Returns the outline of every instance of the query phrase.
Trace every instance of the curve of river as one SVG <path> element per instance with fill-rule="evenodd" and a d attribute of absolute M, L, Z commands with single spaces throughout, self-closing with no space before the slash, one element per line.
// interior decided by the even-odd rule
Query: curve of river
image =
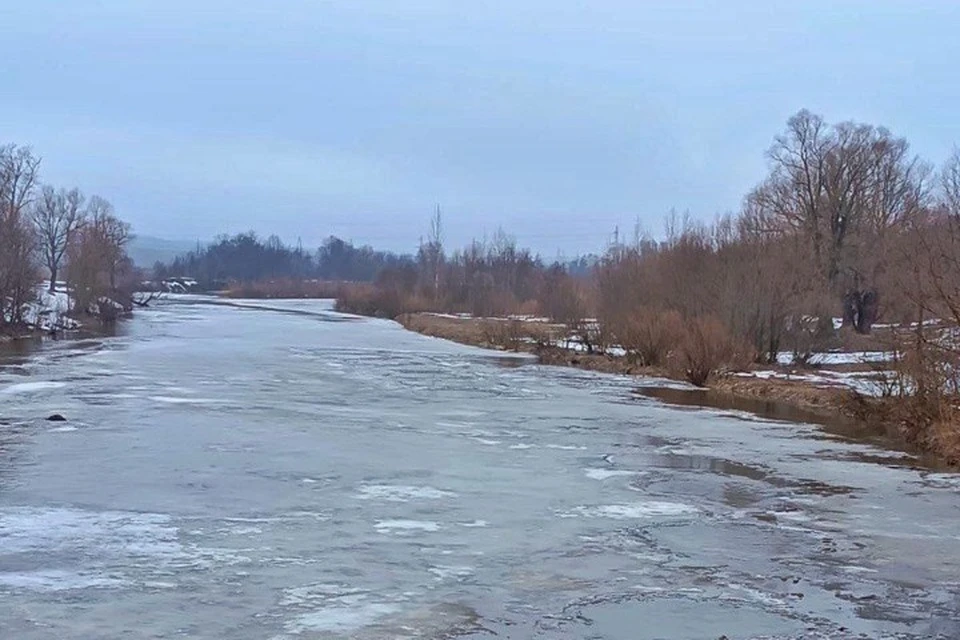
<path fill-rule="evenodd" d="M 826 435 L 815 427 L 766 421 L 741 413 L 673 408 L 632 393 L 637 381 L 558 368 L 406 333 L 393 323 L 337 316 L 326 302 L 251 302 L 232 305 L 180 300 L 141 312 L 116 338 L 53 343 L 27 358 L 0 362 L 0 639 L 150 638 L 310 639 L 319 638 L 720 638 L 960 638 L 960 479 L 914 467 L 901 457 Z M 69 417 L 63 424 L 43 420 L 54 411 Z"/>

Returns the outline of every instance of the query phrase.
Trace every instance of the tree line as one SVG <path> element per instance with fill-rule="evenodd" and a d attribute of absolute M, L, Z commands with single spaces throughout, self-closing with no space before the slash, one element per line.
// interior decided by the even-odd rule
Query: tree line
<path fill-rule="evenodd" d="M 700 386 L 719 371 L 782 362 L 786 351 L 795 366 L 805 366 L 814 352 L 833 348 L 886 350 L 891 358 L 880 375 L 883 398 L 873 401 L 858 395 L 852 406 L 865 420 L 896 425 L 907 440 L 960 460 L 960 176 L 960 150 L 956 150 L 938 167 L 912 153 L 908 141 L 883 127 L 853 122 L 832 123 L 806 110 L 792 116 L 767 151 L 768 172 L 743 199 L 741 208 L 708 224 L 672 213 L 662 238 L 639 237 L 630 245 L 615 243 L 588 271 L 576 273 L 563 265 L 545 266 L 538 258 L 503 241 L 446 255 L 438 232 L 422 245 L 415 265 L 381 274 L 375 287 L 346 292 L 339 302 L 343 310 L 387 316 L 422 310 L 471 312 L 476 314 L 539 313 L 564 324 L 590 352 L 605 353 L 614 345 L 639 366 L 664 367 Z"/>
<path fill-rule="evenodd" d="M 249 284 L 278 279 L 318 279 L 330 281 L 372 282 L 383 269 L 399 267 L 412 261 L 411 257 L 373 249 L 368 246 L 355 246 L 350 242 L 331 236 L 314 252 L 286 245 L 275 235 L 262 240 L 252 231 L 229 236 L 218 237 L 213 243 L 178 257 L 168 264 L 159 263 L 154 266 L 154 275 L 159 279 L 186 277 L 195 279 L 204 290 L 224 289 L 236 284 Z"/>
<path fill-rule="evenodd" d="M 491 243 L 476 243 L 448 254 L 444 249 L 438 216 L 413 261 L 381 272 L 374 288 L 356 291 L 342 299 L 342 308 L 389 316 L 416 310 L 462 311 L 478 314 L 538 313 L 572 324 L 591 325 L 588 344 L 618 344 L 642 364 L 660 364 L 684 342 L 715 345 L 711 359 L 773 362 L 783 350 L 792 352 L 799 362 L 814 349 L 837 346 L 840 335 L 868 336 L 879 321 L 896 324 L 915 321 L 921 316 L 954 319 L 953 310 L 960 311 L 959 254 L 953 244 L 960 203 L 960 153 L 956 152 L 938 169 L 911 152 L 908 142 L 883 127 L 851 122 L 831 123 L 807 110 L 793 115 L 767 151 L 768 173 L 744 198 L 741 209 L 707 224 L 674 213 L 667 221 L 665 238 L 638 237 L 631 245 L 616 243 L 586 270 L 547 264 L 500 233 Z M 578 322 L 588 316 L 596 323 Z"/>
<path fill-rule="evenodd" d="M 330 283 L 378 283 L 384 287 L 395 286 L 407 293 L 421 295 L 424 304 L 463 305 L 480 312 L 507 309 L 517 304 L 517 298 L 527 299 L 536 295 L 529 280 L 544 270 L 542 260 L 528 251 L 518 249 L 514 240 L 500 230 L 490 242 L 477 242 L 449 257 L 443 252 L 441 218 L 435 215 L 432 234 L 413 255 L 378 250 L 333 236 L 328 237 L 316 251 L 309 251 L 300 246 L 287 246 L 276 235 L 261 239 L 254 231 L 219 237 L 213 242 L 176 258 L 168 264 L 158 263 L 153 267 L 155 279 L 192 278 L 205 290 L 267 291 L 270 283 L 288 283 L 306 280 L 318 280 Z M 590 272 L 592 263 L 585 257 L 565 266 L 573 273 L 584 275 Z M 507 282 L 510 293 L 501 292 L 500 280 Z M 449 272 L 450 265 L 460 265 L 457 274 Z"/>
<path fill-rule="evenodd" d="M 117 315 L 117 306 L 129 309 L 133 269 L 124 249 L 131 238 L 130 226 L 117 217 L 110 202 L 98 196 L 85 197 L 79 189 L 54 186 L 40 182 L 41 159 L 28 147 L 10 144 L 0 146 L 0 330 L 7 331 L 22 326 L 28 305 L 37 302 L 39 282 L 46 276 L 49 280 L 48 291 L 54 293 L 59 278 L 64 278 L 71 294 L 72 312 L 78 314 L 95 313 L 105 317 Z"/>

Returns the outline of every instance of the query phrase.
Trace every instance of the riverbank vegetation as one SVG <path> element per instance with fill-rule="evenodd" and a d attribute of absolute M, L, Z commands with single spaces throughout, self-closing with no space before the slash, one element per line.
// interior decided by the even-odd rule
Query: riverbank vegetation
<path fill-rule="evenodd" d="M 117 217 L 111 204 L 99 196 L 85 197 L 77 188 L 65 189 L 42 183 L 40 177 L 41 159 L 25 146 L 11 145 L 0 146 L 0 335 L 20 335 L 40 330 L 55 331 L 76 327 L 76 317 L 93 316 L 108 322 L 131 310 L 135 279 L 132 265 L 124 249 L 131 237 L 130 226 Z"/>
<path fill-rule="evenodd" d="M 744 197 L 742 209 L 706 224 L 676 214 L 669 217 L 665 237 L 657 240 L 637 232 L 631 243 L 615 242 L 586 277 L 572 275 L 559 265 L 549 266 L 503 237 L 450 254 L 444 251 L 438 218 L 414 265 L 381 271 L 375 287 L 345 292 L 338 302 L 342 310 L 392 317 L 420 312 L 469 313 L 476 316 L 543 315 L 565 327 L 563 340 L 573 339 L 586 354 L 617 354 L 633 366 L 662 368 L 697 385 L 761 366 L 784 366 L 808 368 L 814 355 L 834 350 L 884 352 L 888 355 L 874 373 L 879 393 L 850 392 L 842 409 L 865 420 L 893 424 L 906 440 L 960 463 L 960 342 L 960 152 L 955 152 L 939 169 L 912 154 L 906 140 L 881 127 L 849 122 L 834 124 L 804 110 L 792 117 L 768 151 L 769 173 Z M 520 341 L 538 345 L 543 337 L 530 334 Z"/>
<path fill-rule="evenodd" d="M 830 408 L 893 427 L 907 441 L 960 463 L 960 150 L 937 167 L 912 154 L 908 142 L 882 127 L 852 122 L 832 123 L 805 110 L 792 117 L 767 151 L 768 171 L 744 197 L 740 210 L 704 223 L 685 215 L 669 214 L 664 233 L 656 238 L 637 229 L 631 238 L 619 232 L 602 256 L 551 265 L 503 233 L 451 252 L 445 244 L 439 211 L 414 256 L 394 255 L 330 238 L 316 254 L 286 247 L 274 238 L 263 243 L 251 234 L 228 238 L 158 270 L 159 275 L 188 275 L 244 296 L 335 295 L 340 311 L 402 320 L 411 329 L 475 344 L 537 352 L 544 361 L 636 373 L 662 373 L 697 385 L 738 389 L 750 384 L 768 394 L 806 379 L 815 388 L 825 380 L 842 382 L 842 394 L 830 383 Z M 830 359 L 838 350 L 851 357 Z"/>

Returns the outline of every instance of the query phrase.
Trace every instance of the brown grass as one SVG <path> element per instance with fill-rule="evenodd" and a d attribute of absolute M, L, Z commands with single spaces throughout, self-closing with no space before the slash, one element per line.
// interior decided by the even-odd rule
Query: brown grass
<path fill-rule="evenodd" d="M 555 341 L 558 334 L 558 326 L 541 323 L 500 319 L 455 318 L 429 313 L 404 313 L 395 318 L 405 328 L 422 334 L 480 347 L 533 353 L 539 347 Z"/>
<path fill-rule="evenodd" d="M 358 286 L 349 283 L 318 280 L 308 280 L 289 278 L 277 278 L 279 279 L 264 280 L 245 283 L 232 283 L 222 295 L 229 298 L 268 299 L 318 298 L 329 299 L 340 297 L 347 288 Z"/>

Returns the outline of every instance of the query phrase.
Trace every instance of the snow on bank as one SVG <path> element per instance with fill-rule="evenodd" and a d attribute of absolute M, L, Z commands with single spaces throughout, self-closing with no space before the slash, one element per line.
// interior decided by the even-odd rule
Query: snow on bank
<path fill-rule="evenodd" d="M 36 287 L 34 300 L 21 305 L 19 320 L 29 329 L 50 333 L 79 330 L 82 324 L 69 315 L 74 306 L 74 301 L 71 295 L 71 291 L 65 283 L 59 281 L 55 283 L 54 291 L 49 291 L 50 281 L 43 281 Z M 126 313 L 129 309 L 112 298 L 102 296 L 87 309 L 87 313 L 93 316 L 105 313 L 120 315 Z M 13 319 L 12 314 L 8 311 L 3 320 L 9 324 Z"/>
<path fill-rule="evenodd" d="M 894 359 L 894 353 L 885 351 L 872 351 L 850 352 L 832 351 L 834 352 L 821 352 L 813 353 L 807 362 L 811 365 L 819 366 L 826 365 L 838 365 L 863 364 L 889 362 Z M 777 359 L 778 364 L 788 366 L 794 363 L 794 353 L 786 352 L 778 352 Z"/>
<path fill-rule="evenodd" d="M 49 282 L 43 282 L 37 288 L 34 300 L 23 305 L 21 312 L 21 319 L 29 328 L 46 332 L 68 331 L 80 328 L 80 323 L 68 316 L 71 306 L 71 299 L 65 283 L 57 282 L 53 293 L 49 291 Z M 4 320 L 9 323 L 12 318 L 8 316 Z"/>
<path fill-rule="evenodd" d="M 771 370 L 761 370 L 757 371 L 735 373 L 737 377 L 764 379 L 771 379 L 805 383 L 820 387 L 847 388 L 866 396 L 881 397 L 887 386 L 884 379 L 888 374 L 884 372 L 841 372 L 824 370 L 813 373 L 784 372 Z"/>

